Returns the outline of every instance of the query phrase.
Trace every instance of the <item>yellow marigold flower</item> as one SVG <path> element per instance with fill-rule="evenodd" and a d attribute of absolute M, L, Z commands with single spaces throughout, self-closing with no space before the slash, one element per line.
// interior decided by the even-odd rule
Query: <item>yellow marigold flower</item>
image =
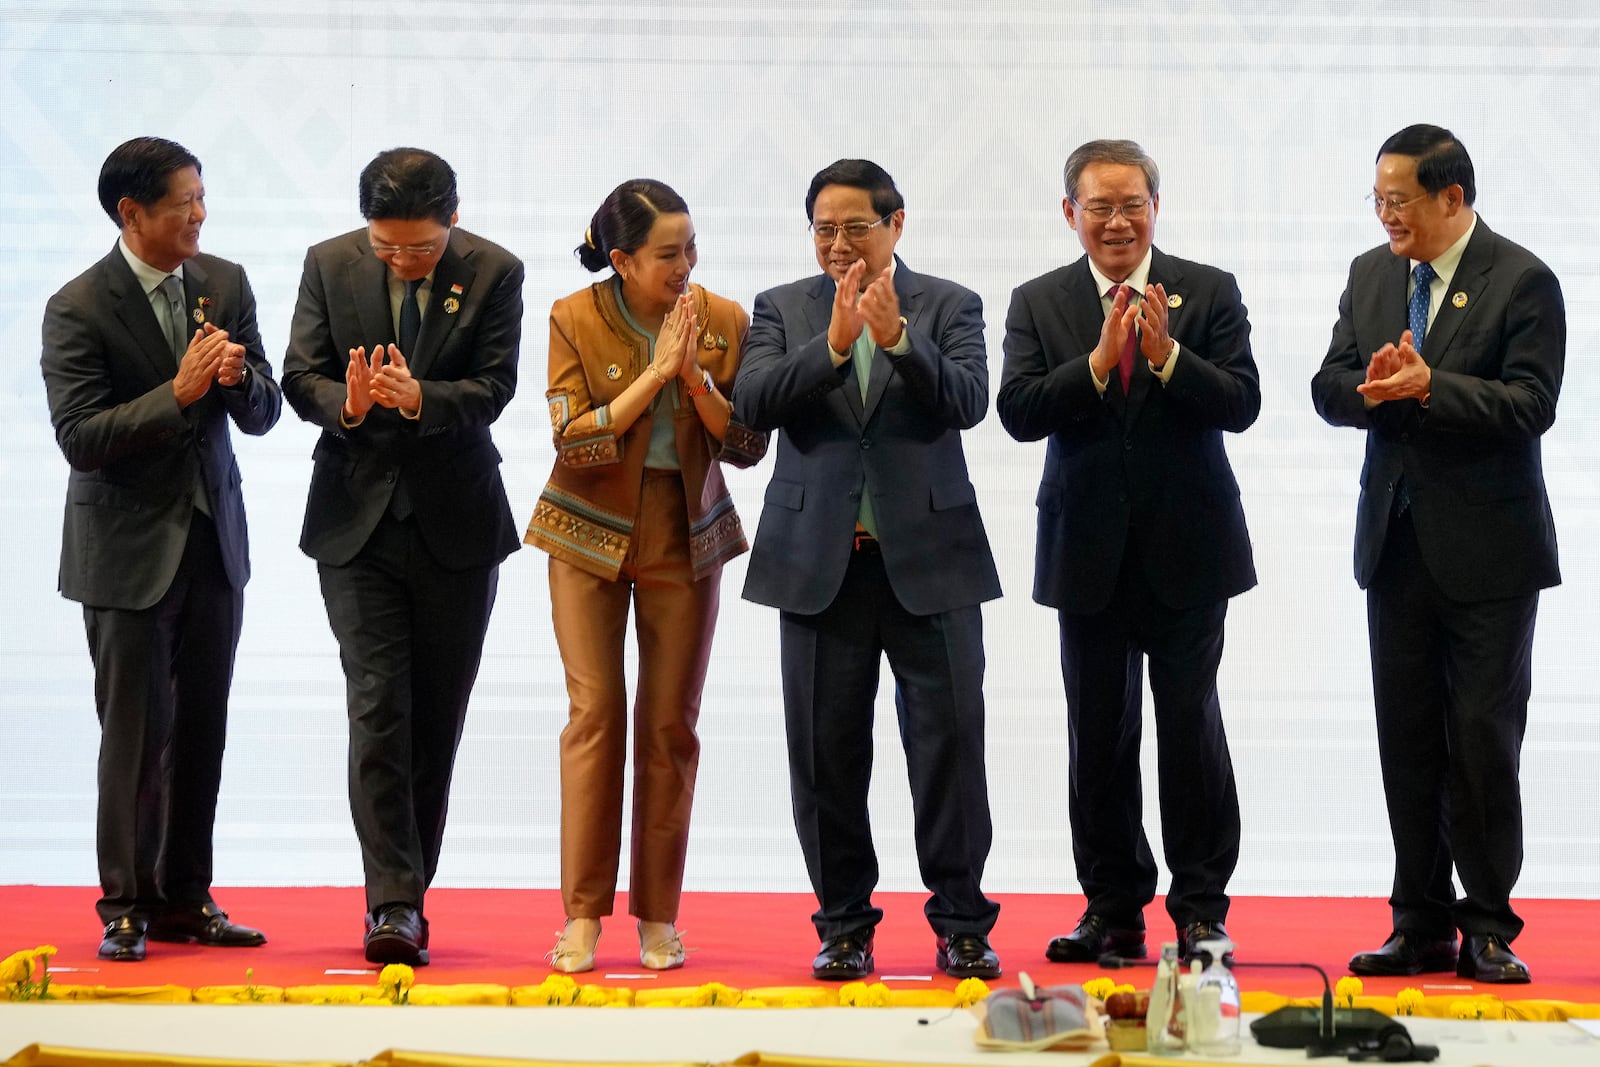
<path fill-rule="evenodd" d="M 1347 976 L 1339 979 L 1336 984 L 1335 989 L 1336 998 L 1341 1001 L 1348 1007 L 1353 1007 L 1354 998 L 1363 994 L 1364 986 L 1360 978 Z"/>
<path fill-rule="evenodd" d="M 575 1005 L 587 1007 L 601 1007 L 609 1003 L 610 998 L 606 990 L 598 986 L 592 985 L 581 985 L 579 989 Z"/>
<path fill-rule="evenodd" d="M 1112 992 L 1114 993 L 1136 993 L 1135 986 L 1130 983 L 1117 984 Z"/>
<path fill-rule="evenodd" d="M 822 1002 L 819 997 L 808 991 L 796 991 L 787 993 L 783 997 L 782 1006 L 786 1008 L 802 1008 L 823 1006 Z"/>
<path fill-rule="evenodd" d="M 733 1006 L 739 1008 L 767 1008 L 768 1006 L 760 997 L 752 995 L 746 994 Z"/>
<path fill-rule="evenodd" d="M 1409 1016 L 1413 1016 L 1423 1007 L 1425 998 L 1421 990 L 1414 987 L 1408 987 L 1399 991 L 1396 997 L 1396 1009 L 1398 1014 Z"/>
<path fill-rule="evenodd" d="M 23 952 L 17 952 L 0 962 L 0 984 L 13 985 L 29 979 L 32 973 L 32 960 L 30 954 Z"/>
<path fill-rule="evenodd" d="M 976 978 L 967 978 L 958 983 L 954 991 L 955 1002 L 957 1007 L 967 1007 L 980 1002 L 989 995 L 990 989 L 982 979 Z"/>
<path fill-rule="evenodd" d="M 1450 1014 L 1453 1019 L 1474 1020 L 1481 1018 L 1481 1010 L 1479 1005 L 1474 1001 L 1466 999 L 1458 999 L 1450 1004 Z"/>
<path fill-rule="evenodd" d="M 413 968 L 404 964 L 389 964 L 382 969 L 379 976 L 379 985 L 387 991 L 402 992 L 409 990 L 413 986 L 415 977 Z"/>
<path fill-rule="evenodd" d="M 53 945 L 48 944 L 37 947 L 33 951 L 33 955 L 37 957 L 51 957 L 59 953 L 58 948 Z"/>
<path fill-rule="evenodd" d="M 699 986 L 688 999 L 691 1006 L 729 1006 L 736 1005 L 742 997 L 742 993 L 721 983 L 713 982 Z"/>
<path fill-rule="evenodd" d="M 865 983 L 860 981 L 853 981 L 846 983 L 840 987 L 838 993 L 840 1006 L 856 1006 L 864 996 L 867 987 Z"/>
<path fill-rule="evenodd" d="M 1115 990 L 1116 984 L 1112 978 L 1100 976 L 1083 983 L 1083 989 L 1088 996 L 1103 1001 Z"/>

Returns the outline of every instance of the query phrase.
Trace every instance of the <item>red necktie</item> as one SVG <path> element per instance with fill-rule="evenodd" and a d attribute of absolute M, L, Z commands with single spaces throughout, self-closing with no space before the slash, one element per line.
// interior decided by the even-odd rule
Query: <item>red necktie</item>
<path fill-rule="evenodd" d="M 1138 334 L 1136 329 L 1130 330 L 1119 358 L 1119 373 L 1124 395 L 1129 393 L 1136 352 L 1138 348 Z M 1118 293 L 1127 291 L 1130 307 L 1134 299 L 1135 291 L 1131 286 L 1119 285 L 1112 290 L 1111 297 L 1114 305 Z"/>

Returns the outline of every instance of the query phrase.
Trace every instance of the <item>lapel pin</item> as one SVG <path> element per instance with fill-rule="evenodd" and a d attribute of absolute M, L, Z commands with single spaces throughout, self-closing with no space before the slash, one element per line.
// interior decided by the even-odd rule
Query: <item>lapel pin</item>
<path fill-rule="evenodd" d="M 726 351 L 729 347 L 729 343 L 724 335 L 718 333 L 716 340 L 716 348 L 719 350 Z"/>
<path fill-rule="evenodd" d="M 205 309 L 209 308 L 212 302 L 209 298 L 202 296 L 197 299 L 197 306 L 192 313 L 192 318 L 196 324 L 204 324 L 206 320 Z"/>
<path fill-rule="evenodd" d="M 1463 291 L 1457 291 L 1452 297 L 1451 302 L 1454 307 L 1458 309 L 1463 308 L 1468 304 L 1469 299 L 1467 294 Z"/>
<path fill-rule="evenodd" d="M 620 379 L 621 375 L 621 367 L 614 363 L 607 366 L 605 373 L 608 379 L 615 381 Z"/>
<path fill-rule="evenodd" d="M 1176 309 L 1182 306 L 1183 302 L 1183 297 L 1175 293 L 1168 296 L 1167 301 L 1167 305 L 1172 309 Z"/>
<path fill-rule="evenodd" d="M 711 332 L 708 329 L 702 336 L 702 347 L 708 351 L 717 349 L 717 343 Z"/>
<path fill-rule="evenodd" d="M 446 298 L 442 306 L 446 314 L 453 315 L 460 309 L 460 301 L 454 296 Z"/>

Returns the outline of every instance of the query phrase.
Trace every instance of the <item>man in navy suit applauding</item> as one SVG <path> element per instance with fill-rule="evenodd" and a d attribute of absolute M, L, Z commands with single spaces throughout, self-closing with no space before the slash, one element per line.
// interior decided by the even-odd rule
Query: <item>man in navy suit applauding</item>
<path fill-rule="evenodd" d="M 733 399 L 738 418 L 752 429 L 782 431 L 743 591 L 747 599 L 779 608 L 782 670 L 794 816 L 819 908 L 812 917 L 822 946 L 812 965 L 817 979 L 857 979 L 873 971 L 873 930 L 883 914 L 870 900 L 879 873 L 868 820 L 873 711 L 882 657 L 891 667 L 912 792 L 917 853 L 923 881 L 932 894 L 924 910 L 936 936 L 936 965 L 954 977 L 996 977 L 1001 966 L 987 939 L 1000 909 L 979 887 L 991 840 L 984 752 L 982 602 L 1000 596 L 999 582 L 963 454 L 960 433 L 983 419 L 989 399 L 981 304 L 977 295 L 949 281 L 912 272 L 893 254 L 905 223 L 904 200 L 886 171 L 870 161 L 846 159 L 824 168 L 812 181 L 805 203 L 822 274 L 760 293 Z"/>

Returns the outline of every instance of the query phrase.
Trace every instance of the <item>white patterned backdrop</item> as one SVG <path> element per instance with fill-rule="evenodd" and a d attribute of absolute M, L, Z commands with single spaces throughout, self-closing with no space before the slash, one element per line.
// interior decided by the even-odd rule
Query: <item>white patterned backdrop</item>
<path fill-rule="evenodd" d="M 999 381 L 1003 317 L 1013 286 L 1080 254 L 1059 210 L 1064 155 L 1091 136 L 1139 139 L 1164 171 L 1158 245 L 1235 271 L 1250 309 L 1264 398 L 1259 423 L 1229 443 L 1255 542 L 1261 586 L 1233 603 L 1221 687 L 1243 804 L 1244 842 L 1236 893 L 1386 895 L 1391 866 L 1371 715 L 1363 601 L 1350 574 L 1360 435 L 1327 427 L 1312 412 L 1307 382 L 1324 354 L 1349 259 L 1382 237 L 1365 202 L 1377 145 L 1416 120 L 1451 126 L 1474 155 L 1484 218 L 1549 261 L 1565 285 L 1571 334 L 1566 385 L 1544 452 L 1567 583 L 1543 597 L 1525 762 L 1526 896 L 1600 897 L 1600 673 L 1593 634 L 1600 577 L 1600 315 L 1595 147 L 1600 140 L 1600 16 L 1588 0 L 1339 2 L 971 0 L 689 0 L 610 3 L 215 0 L 205 4 L 0 0 L 0 496 L 0 883 L 92 884 L 96 723 L 80 609 L 55 593 L 65 463 L 54 444 L 37 363 L 45 298 L 109 249 L 116 234 L 94 198 L 97 170 L 112 146 L 135 134 L 173 137 L 202 158 L 210 212 L 201 245 L 248 268 L 271 361 L 280 367 L 304 248 L 356 225 L 355 175 L 376 150 L 411 143 L 440 151 L 461 176 L 461 224 L 513 248 L 528 264 L 521 391 L 495 428 L 515 514 L 525 522 L 553 459 L 543 395 L 548 305 L 591 280 L 570 256 L 600 198 L 623 178 L 660 177 L 690 201 L 702 251 L 696 279 L 748 306 L 758 290 L 814 271 L 802 201 L 811 174 L 838 156 L 870 156 L 894 174 L 909 204 L 900 253 L 916 270 L 957 278 L 984 297 L 993 392 Z M 359 884 L 361 867 L 345 800 L 343 684 L 311 562 L 296 549 L 314 432 L 290 411 L 265 439 L 236 437 L 255 545 L 217 832 L 219 884 Z M 988 761 L 996 836 L 986 884 L 992 891 L 1075 892 L 1065 814 L 1066 736 L 1052 613 L 1030 602 L 1035 492 L 1043 446 L 1013 443 L 990 416 L 965 441 L 1007 596 L 988 607 Z M 440 885 L 545 887 L 557 885 L 557 739 L 566 711 L 540 552 L 509 558 L 460 755 Z M 807 885 L 789 814 L 773 611 L 740 601 L 744 568 L 730 566 L 702 720 L 703 756 L 688 871 L 689 889 L 802 890 Z M 872 815 L 888 889 L 917 889 L 907 792 L 887 676 L 880 699 Z M 737 505 L 753 531 L 770 467 L 731 475 Z M 1158 833 L 1147 731 L 1147 824 Z"/>

